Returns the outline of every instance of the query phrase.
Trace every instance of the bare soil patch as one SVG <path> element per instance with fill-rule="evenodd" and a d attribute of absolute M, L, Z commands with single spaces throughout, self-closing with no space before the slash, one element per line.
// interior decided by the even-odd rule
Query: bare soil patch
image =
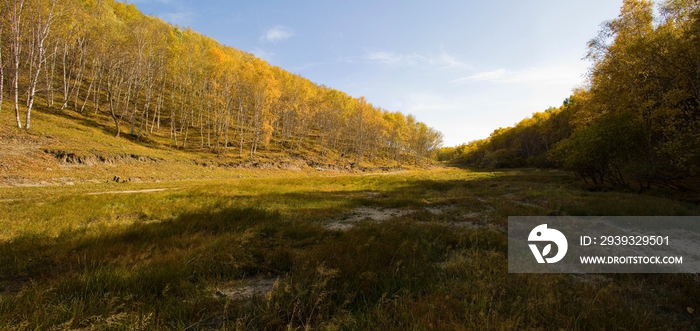
<path fill-rule="evenodd" d="M 394 218 L 406 215 L 414 212 L 414 210 L 408 210 L 392 208 L 382 208 L 362 207 L 358 207 L 343 215 L 337 219 L 333 219 L 325 225 L 326 229 L 334 231 L 346 231 L 352 228 L 357 222 L 368 219 L 375 222 L 382 222 Z"/>
<path fill-rule="evenodd" d="M 162 188 L 158 189 L 152 189 L 134 190 L 112 191 L 87 193 L 87 195 L 93 195 L 112 194 L 128 194 L 145 193 L 160 192 L 168 190 L 176 190 L 177 188 L 172 189 L 168 188 Z"/>
<path fill-rule="evenodd" d="M 214 296 L 218 298 L 223 298 L 233 300 L 248 300 L 257 297 L 265 296 L 268 293 L 273 289 L 277 279 L 269 278 L 271 279 L 258 279 L 246 280 L 237 286 L 220 288 L 215 291 Z"/>

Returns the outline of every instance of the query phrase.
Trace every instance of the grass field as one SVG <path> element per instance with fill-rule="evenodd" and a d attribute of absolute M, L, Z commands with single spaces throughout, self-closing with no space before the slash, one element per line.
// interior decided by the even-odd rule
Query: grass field
<path fill-rule="evenodd" d="M 684 194 L 589 191 L 566 172 L 529 170 L 488 172 L 446 167 L 431 170 L 361 175 L 330 172 L 279 171 L 251 172 L 240 178 L 181 180 L 144 183 L 89 183 L 70 186 L 0 187 L 0 324 L 4 330 L 45 329 L 137 329 L 374 330 L 592 330 L 699 329 L 700 287 L 698 275 L 545 275 L 507 274 L 507 217 L 517 215 L 700 215 L 695 195 Z"/>

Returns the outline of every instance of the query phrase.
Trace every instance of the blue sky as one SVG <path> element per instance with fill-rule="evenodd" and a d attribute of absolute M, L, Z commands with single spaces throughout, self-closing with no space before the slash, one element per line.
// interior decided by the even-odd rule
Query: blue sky
<path fill-rule="evenodd" d="M 553 106 L 558 107 L 574 88 L 583 84 L 585 72 L 590 64 L 583 59 L 587 41 L 596 36 L 601 22 L 617 17 L 622 0 L 562 0 L 420 1 L 372 0 L 337 1 L 333 0 L 263 1 L 245 1 L 131 0 L 142 12 L 159 17 L 170 23 L 187 26 L 222 43 L 254 54 L 273 64 L 327 86 L 344 91 L 355 97 L 363 96 L 375 106 L 412 115 L 443 133 L 446 147 L 486 137 L 496 128 L 510 126 L 533 113 Z"/>

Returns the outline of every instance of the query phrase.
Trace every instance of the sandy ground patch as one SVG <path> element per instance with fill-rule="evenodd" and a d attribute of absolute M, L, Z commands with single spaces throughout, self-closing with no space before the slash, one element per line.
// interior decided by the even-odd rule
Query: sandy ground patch
<path fill-rule="evenodd" d="M 327 230 L 334 231 L 347 231 L 353 228 L 359 222 L 363 220 L 370 220 L 379 223 L 394 218 L 399 217 L 416 212 L 418 210 L 412 210 L 391 208 L 357 207 L 337 218 L 329 220 L 324 226 Z M 462 220 L 443 223 L 448 226 L 457 228 L 480 229 L 491 229 L 501 231 L 505 230 L 501 227 L 487 223 L 483 218 L 484 214 L 488 214 L 492 209 L 487 209 L 481 212 L 472 211 L 467 213 L 459 213 Z M 459 210 L 453 206 L 436 206 L 434 207 L 426 207 L 425 210 L 435 215 L 440 215 L 455 212 L 459 212 Z"/>
<path fill-rule="evenodd" d="M 362 207 L 358 207 L 347 213 L 343 214 L 340 218 L 331 220 L 330 222 L 325 225 L 325 228 L 334 231 L 346 231 L 352 228 L 358 222 L 367 219 L 377 222 L 382 222 L 392 218 L 399 217 L 414 212 L 413 210 L 407 210 L 392 208 L 382 208 Z"/>
<path fill-rule="evenodd" d="M 215 291 L 214 296 L 218 298 L 224 298 L 232 300 L 247 300 L 256 297 L 260 297 L 264 296 L 272 290 L 277 280 L 276 278 L 274 279 L 263 279 L 247 280 L 238 286 L 221 288 Z"/>
<path fill-rule="evenodd" d="M 172 189 L 166 188 L 161 188 L 159 189 L 153 189 L 133 190 L 113 191 L 99 192 L 87 193 L 87 195 L 93 195 L 112 194 L 128 194 L 145 193 L 160 192 L 168 190 L 176 190 L 177 188 Z"/>
<path fill-rule="evenodd" d="M 437 206 L 435 207 L 426 207 L 425 210 L 426 210 L 432 214 L 438 215 L 442 215 L 443 214 L 449 210 L 452 209 L 450 206 Z"/>

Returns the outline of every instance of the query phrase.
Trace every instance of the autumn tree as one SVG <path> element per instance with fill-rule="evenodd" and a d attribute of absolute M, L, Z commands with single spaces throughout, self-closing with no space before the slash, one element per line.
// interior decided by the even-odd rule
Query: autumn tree
<path fill-rule="evenodd" d="M 2 111 L 2 107 L 4 92 L 4 72 L 5 62 L 3 57 L 5 44 L 4 41 L 5 22 L 0 18 L 0 112 Z M 0 6 L 0 17 L 5 17 L 10 15 L 6 11 L 6 6 Z"/>
<path fill-rule="evenodd" d="M 20 116 L 19 109 L 19 85 L 21 48 L 24 32 L 22 22 L 25 0 L 4 0 L 4 18 L 8 27 L 10 40 L 11 64 L 12 79 L 11 86 L 16 123 L 19 128 L 23 127 Z"/>
<path fill-rule="evenodd" d="M 699 175 L 700 149 L 700 114 L 698 110 L 700 103 L 700 78 L 697 74 L 700 69 L 700 53 L 697 39 L 699 23 L 698 4 L 693 1 L 667 1 L 660 6 L 661 16 L 655 21 L 652 1 L 626 0 L 623 4 L 619 17 L 605 23 L 598 37 L 589 42 L 589 58 L 594 61 L 590 76 L 590 96 L 582 106 L 579 117 L 585 117 L 574 138 L 599 137 L 604 133 L 600 130 L 610 118 L 624 117 L 640 129 L 642 133 L 634 134 L 636 141 L 626 141 L 629 146 L 645 146 L 641 149 L 635 149 L 637 157 L 624 159 L 618 167 L 622 169 L 619 175 L 622 179 L 607 177 L 609 184 L 628 186 L 630 179 L 639 182 L 638 186 L 647 187 L 653 184 L 682 188 Z M 590 158 L 590 167 L 604 168 L 607 162 L 599 158 Z M 575 158 L 580 164 L 582 155 L 573 151 L 563 158 L 570 164 L 574 162 L 568 158 Z M 617 146 L 609 135 L 605 142 L 611 146 Z M 624 140 L 629 130 L 621 132 L 618 140 Z"/>
<path fill-rule="evenodd" d="M 28 68 L 29 77 L 26 108 L 25 128 L 29 129 L 31 125 L 31 113 L 34 103 L 39 76 L 42 68 L 46 61 L 46 41 L 49 35 L 55 16 L 56 0 L 50 0 L 48 4 L 43 0 L 36 0 L 30 3 L 33 5 L 31 9 L 35 19 L 31 26 L 32 32 L 32 36 L 29 46 L 29 63 Z"/>

